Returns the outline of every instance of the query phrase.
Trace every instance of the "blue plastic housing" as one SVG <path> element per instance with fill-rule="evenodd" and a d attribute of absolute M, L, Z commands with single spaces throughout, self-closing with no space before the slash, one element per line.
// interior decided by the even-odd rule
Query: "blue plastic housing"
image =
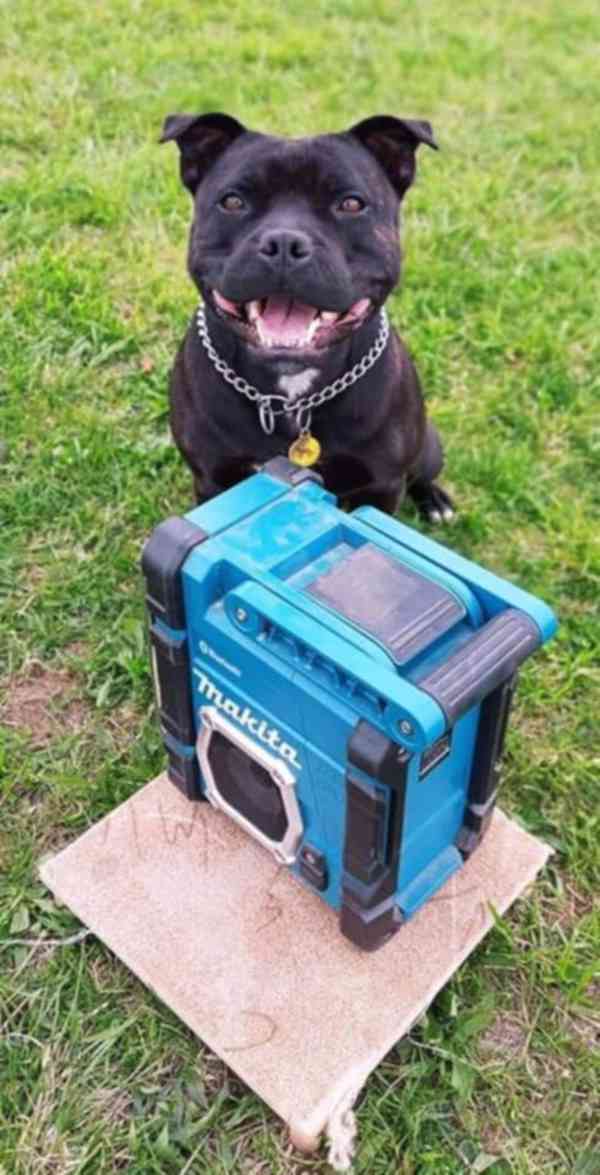
<path fill-rule="evenodd" d="M 144 552 L 158 707 L 173 780 L 218 803 L 220 797 L 209 754 L 226 754 L 228 733 L 239 741 L 231 755 L 255 755 L 257 803 L 289 805 L 269 818 L 288 830 L 286 841 L 274 833 L 257 837 L 340 914 L 342 931 L 362 948 L 377 948 L 443 884 L 477 845 L 490 821 L 496 794 L 498 765 L 516 671 L 522 660 L 554 633 L 557 621 L 543 602 L 372 507 L 345 514 L 316 478 L 279 459 L 257 475 L 155 531 Z M 235 781 L 228 780 L 225 810 L 245 809 Z M 252 834 L 252 815 L 244 826 Z"/>

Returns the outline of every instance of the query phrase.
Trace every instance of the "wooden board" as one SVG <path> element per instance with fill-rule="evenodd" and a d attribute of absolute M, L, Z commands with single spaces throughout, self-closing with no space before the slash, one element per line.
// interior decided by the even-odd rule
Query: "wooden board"
<path fill-rule="evenodd" d="M 161 775 L 41 867 L 42 881 L 289 1125 L 293 1141 L 304 1150 L 313 1149 L 338 1106 L 357 1091 L 388 1050 L 406 1033 L 492 925 L 490 906 L 503 913 L 533 880 L 551 852 L 547 847 L 497 810 L 484 842 L 463 869 L 378 953 L 364 954 L 339 935 L 336 913 L 274 862 L 272 857 L 227 818 L 204 803 L 192 805 Z"/>

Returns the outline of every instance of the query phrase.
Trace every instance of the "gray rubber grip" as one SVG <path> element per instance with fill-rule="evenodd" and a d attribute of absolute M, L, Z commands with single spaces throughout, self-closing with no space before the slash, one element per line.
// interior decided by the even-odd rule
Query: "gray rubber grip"
<path fill-rule="evenodd" d="M 518 667 L 534 649 L 541 644 L 541 634 L 533 620 L 520 610 L 508 609 L 489 621 L 452 656 L 416 684 L 435 699 L 443 710 L 450 725 L 463 713 L 486 696 L 501 683 L 513 675 Z"/>

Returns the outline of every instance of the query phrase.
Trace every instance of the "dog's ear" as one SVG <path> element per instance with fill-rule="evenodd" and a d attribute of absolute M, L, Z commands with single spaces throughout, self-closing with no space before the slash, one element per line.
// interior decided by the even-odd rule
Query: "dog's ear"
<path fill-rule="evenodd" d="M 401 199 L 413 181 L 415 173 L 415 156 L 418 146 L 423 142 L 437 151 L 438 147 L 430 123 L 422 120 L 401 119 L 390 116 L 381 115 L 369 118 L 352 126 L 349 133 L 356 137 L 375 157 L 385 172 Z"/>
<path fill-rule="evenodd" d="M 160 143 L 175 140 L 180 152 L 180 171 L 183 184 L 194 194 L 199 184 L 218 157 L 246 128 L 234 118 L 222 113 L 210 113 L 202 115 L 170 114 L 165 119 Z"/>

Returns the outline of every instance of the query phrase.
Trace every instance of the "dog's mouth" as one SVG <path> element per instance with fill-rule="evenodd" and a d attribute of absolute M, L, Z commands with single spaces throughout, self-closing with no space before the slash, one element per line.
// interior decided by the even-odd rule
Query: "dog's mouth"
<path fill-rule="evenodd" d="M 326 347 L 350 330 L 356 329 L 366 318 L 371 308 L 371 301 L 367 298 L 359 299 L 346 310 L 341 312 L 327 310 L 308 305 L 288 295 L 277 293 L 261 299 L 247 302 L 233 302 L 214 289 L 212 295 L 216 307 L 222 314 L 234 319 L 246 327 L 252 342 L 264 348 L 304 349 Z"/>

